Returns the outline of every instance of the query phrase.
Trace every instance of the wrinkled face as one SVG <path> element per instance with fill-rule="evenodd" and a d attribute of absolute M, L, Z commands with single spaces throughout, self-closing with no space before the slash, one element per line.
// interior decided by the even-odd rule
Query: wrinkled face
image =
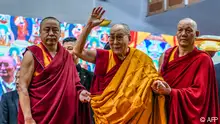
<path fill-rule="evenodd" d="M 63 46 L 68 52 L 72 53 L 73 49 L 75 46 L 75 42 L 65 42 L 63 45 Z M 74 56 L 74 60 L 77 60 L 79 58 L 75 55 L 72 56 Z"/>
<path fill-rule="evenodd" d="M 49 46 L 56 45 L 58 42 L 61 35 L 60 26 L 58 21 L 52 19 L 49 19 L 45 20 L 42 24 L 40 31 L 40 35 L 41 39 L 44 44 Z"/>
<path fill-rule="evenodd" d="M 112 27 L 110 32 L 109 43 L 109 44 L 111 48 L 114 53 L 114 54 L 119 55 L 123 55 L 121 54 L 125 55 L 127 53 L 128 45 L 130 38 L 128 37 L 130 37 L 128 33 L 127 34 L 123 26 L 121 25 L 116 25 Z"/>
<path fill-rule="evenodd" d="M 198 31 L 195 30 L 192 24 L 192 22 L 188 21 L 180 21 L 180 23 L 179 23 L 177 28 L 178 28 L 176 35 L 177 35 L 178 42 L 181 47 L 186 47 L 193 46 L 194 44 L 195 37 L 198 36 Z"/>
<path fill-rule="evenodd" d="M 3 77 L 9 77 L 13 76 L 16 68 L 14 64 L 13 66 L 13 59 L 12 58 L 8 56 L 9 57 L 0 57 L 0 76 Z"/>

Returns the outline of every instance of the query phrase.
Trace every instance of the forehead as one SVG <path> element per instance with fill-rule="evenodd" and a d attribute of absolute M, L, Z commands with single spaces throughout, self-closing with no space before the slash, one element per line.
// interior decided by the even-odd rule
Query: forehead
<path fill-rule="evenodd" d="M 44 20 L 44 22 L 42 23 L 42 27 L 55 27 L 59 28 L 60 27 L 59 22 L 53 19 L 48 19 Z"/>
<path fill-rule="evenodd" d="M 75 45 L 75 42 L 66 42 L 62 45 L 65 46 L 70 46 Z"/>
<path fill-rule="evenodd" d="M 112 27 L 110 33 L 111 34 L 122 34 L 126 33 L 126 32 L 123 26 L 121 25 L 116 25 Z"/>
<path fill-rule="evenodd" d="M 193 24 L 189 21 L 180 21 L 178 25 L 178 28 L 189 28 L 193 29 Z"/>
<path fill-rule="evenodd" d="M 10 57 L 0 57 L 0 62 L 5 62 L 12 63 L 13 61 L 14 60 Z"/>

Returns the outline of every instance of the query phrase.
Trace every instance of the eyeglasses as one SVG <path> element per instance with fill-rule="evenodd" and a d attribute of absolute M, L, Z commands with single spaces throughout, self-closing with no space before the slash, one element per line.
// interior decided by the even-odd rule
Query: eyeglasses
<path fill-rule="evenodd" d="M 123 39 L 125 35 L 126 36 L 129 34 L 125 34 L 123 35 L 117 35 L 113 36 L 115 35 L 111 35 L 107 38 L 109 38 L 109 41 L 114 41 L 115 39 L 118 40 L 118 41 Z"/>
<path fill-rule="evenodd" d="M 0 62 L 0 67 L 4 67 L 3 66 L 5 67 L 14 66 L 10 63 L 4 62 Z"/>

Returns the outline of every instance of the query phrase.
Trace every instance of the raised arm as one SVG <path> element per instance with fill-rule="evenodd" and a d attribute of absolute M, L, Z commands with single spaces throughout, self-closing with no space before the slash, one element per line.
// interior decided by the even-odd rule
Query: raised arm
<path fill-rule="evenodd" d="M 74 51 L 73 51 L 75 55 L 84 60 L 92 63 L 95 63 L 96 54 L 96 50 L 92 50 L 84 49 L 84 48 L 86 41 L 87 38 L 93 27 L 94 28 L 96 26 L 100 25 L 104 20 L 105 19 L 101 19 L 101 18 L 105 11 L 101 8 L 103 7 L 97 7 L 99 8 L 94 8 L 87 24 L 83 29 L 81 34 L 80 35 L 74 48 Z"/>
<path fill-rule="evenodd" d="M 30 104 L 30 100 L 28 90 L 28 88 L 30 84 L 31 80 L 33 76 L 34 70 L 34 59 L 31 52 L 29 51 L 27 51 L 24 55 L 24 57 L 21 64 L 20 76 L 18 88 L 19 100 L 22 111 L 24 116 L 25 124 L 35 124 L 35 122 L 32 117 L 31 109 Z"/>

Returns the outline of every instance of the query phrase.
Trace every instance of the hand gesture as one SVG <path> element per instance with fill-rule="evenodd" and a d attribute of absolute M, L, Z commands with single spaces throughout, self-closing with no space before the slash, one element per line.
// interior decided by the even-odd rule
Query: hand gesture
<path fill-rule="evenodd" d="M 88 91 L 84 90 L 82 91 L 81 92 L 79 96 L 79 98 L 82 103 L 89 102 L 90 102 L 91 99 L 90 96 L 91 95 Z"/>
<path fill-rule="evenodd" d="M 27 118 L 29 119 L 25 119 L 25 124 L 36 124 L 35 120 L 32 118 Z"/>
<path fill-rule="evenodd" d="M 101 24 L 105 19 L 102 18 L 102 17 L 105 12 L 105 9 L 104 11 L 102 7 L 97 7 L 99 8 L 94 8 L 88 22 L 88 25 L 92 28 Z"/>
<path fill-rule="evenodd" d="M 165 82 L 164 82 L 157 80 L 158 81 L 154 81 L 152 85 L 151 86 L 151 87 L 155 94 L 156 93 L 162 95 L 169 95 L 171 91 L 171 89 L 169 85 Z"/>

